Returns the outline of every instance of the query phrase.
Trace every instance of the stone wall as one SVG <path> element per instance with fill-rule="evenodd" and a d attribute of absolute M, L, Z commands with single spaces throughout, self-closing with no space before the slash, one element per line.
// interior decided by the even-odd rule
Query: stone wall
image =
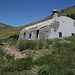
<path fill-rule="evenodd" d="M 60 23 L 57 21 L 53 21 L 55 22 L 51 24 L 43 27 L 39 30 L 39 39 L 47 39 L 48 37 L 49 29 L 50 31 L 52 27 L 54 29 L 54 33 L 55 32 L 58 30 L 59 26 Z"/>

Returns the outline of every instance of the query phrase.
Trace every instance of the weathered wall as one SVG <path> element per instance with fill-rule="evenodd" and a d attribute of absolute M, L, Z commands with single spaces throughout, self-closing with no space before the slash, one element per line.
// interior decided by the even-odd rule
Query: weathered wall
<path fill-rule="evenodd" d="M 58 30 L 59 33 L 59 31 L 62 32 L 64 38 L 65 37 L 71 36 L 71 33 L 75 33 L 74 20 L 68 17 L 60 16 L 62 17 L 60 17 L 57 19 L 55 20 L 60 21 L 60 26 Z"/>
<path fill-rule="evenodd" d="M 54 21 L 59 21 L 60 24 L 58 30 L 54 33 L 53 34 L 53 35 L 48 38 L 50 39 L 55 38 L 59 38 L 59 32 L 62 32 L 62 37 L 67 37 L 72 35 L 72 33 L 75 33 L 74 20 L 68 17 L 62 16 L 54 19 L 56 20 Z"/>
<path fill-rule="evenodd" d="M 51 35 L 52 37 L 51 29 L 53 29 L 55 33 L 58 29 L 59 27 L 60 22 L 59 24 L 59 22 L 54 20 L 55 21 L 51 24 L 41 28 L 39 34 L 39 39 L 48 39 Z"/>
<path fill-rule="evenodd" d="M 44 39 L 48 39 L 59 38 L 59 32 L 63 33 L 62 34 L 62 37 L 67 37 L 72 35 L 73 32 L 75 35 L 75 22 L 74 24 L 75 20 L 72 19 L 68 17 L 62 16 L 60 17 L 55 18 L 51 20 L 50 20 L 37 24 L 33 26 L 28 27 L 22 30 L 19 37 L 19 40 L 29 40 L 27 39 L 35 40 Z M 38 37 L 37 36 L 37 30 L 39 30 Z M 31 38 L 29 38 L 29 36 L 31 33 Z"/>

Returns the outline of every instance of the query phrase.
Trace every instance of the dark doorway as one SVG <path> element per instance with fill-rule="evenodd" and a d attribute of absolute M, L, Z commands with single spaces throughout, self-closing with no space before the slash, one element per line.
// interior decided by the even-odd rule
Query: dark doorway
<path fill-rule="evenodd" d="M 39 31 L 38 29 L 36 32 L 36 37 L 38 40 Z"/>
<path fill-rule="evenodd" d="M 31 34 L 29 34 L 29 39 L 31 39 Z"/>
<path fill-rule="evenodd" d="M 26 33 L 27 32 L 24 32 L 24 37 Z"/>
<path fill-rule="evenodd" d="M 74 36 L 74 33 L 72 33 L 72 36 Z"/>
<path fill-rule="evenodd" d="M 59 37 L 62 37 L 62 32 L 59 32 Z"/>

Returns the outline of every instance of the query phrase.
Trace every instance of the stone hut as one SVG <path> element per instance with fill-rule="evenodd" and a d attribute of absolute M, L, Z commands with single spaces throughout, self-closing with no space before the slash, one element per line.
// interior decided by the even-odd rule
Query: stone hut
<path fill-rule="evenodd" d="M 49 39 L 60 38 L 67 37 L 75 35 L 75 20 L 74 20 L 71 18 L 64 16 L 62 16 L 58 17 L 57 10 L 55 9 L 51 12 L 53 12 L 53 18 L 51 19 L 37 24 L 24 28 L 21 32 L 19 36 L 19 40 L 36 40 Z"/>

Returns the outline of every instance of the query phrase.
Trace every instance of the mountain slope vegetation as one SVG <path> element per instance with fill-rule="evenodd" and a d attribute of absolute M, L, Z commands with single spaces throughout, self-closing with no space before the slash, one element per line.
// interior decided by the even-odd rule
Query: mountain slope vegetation
<path fill-rule="evenodd" d="M 12 41 L 11 38 L 5 38 L 0 41 L 3 42 L 8 43 L 7 46 L 10 45 L 10 47 L 14 45 L 14 46 L 18 48 L 21 53 L 27 55 L 25 58 L 19 58 L 15 60 L 13 59 L 14 57 L 10 55 L 7 55 L 6 52 L 5 54 L 3 49 L 4 48 L 0 49 L 0 75 L 74 75 L 75 73 L 75 36 L 71 36 L 71 37 L 60 39 L 47 40 L 43 40 L 37 41 L 39 40 L 31 41 L 33 40 L 29 41 L 30 40 L 17 41 L 17 39 L 12 38 Z M 14 40 L 14 44 L 13 42 Z M 10 44 L 11 43 L 13 44 Z"/>

